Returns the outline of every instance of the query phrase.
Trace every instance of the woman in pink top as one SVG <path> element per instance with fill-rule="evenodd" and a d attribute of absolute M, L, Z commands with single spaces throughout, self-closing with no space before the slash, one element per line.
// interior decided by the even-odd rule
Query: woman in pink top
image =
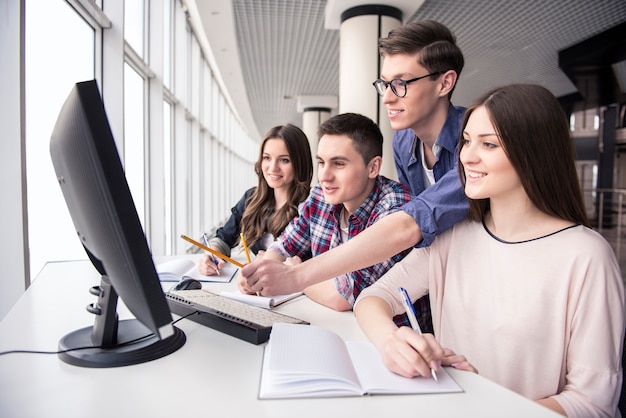
<path fill-rule="evenodd" d="M 617 407 L 622 379 L 621 358 L 625 316 L 623 283 L 619 267 L 611 247 L 598 233 L 589 228 L 574 162 L 574 152 L 566 116 L 554 96 L 542 86 L 518 84 L 495 89 L 479 99 L 465 114 L 459 153 L 459 170 L 470 207 L 469 219 L 458 224 L 435 240 L 431 247 L 415 249 L 374 284 L 362 292 L 354 308 L 360 326 L 376 346 L 389 369 L 406 377 L 429 376 L 442 365 L 475 372 L 569 417 L 620 416 Z M 404 311 L 398 287 L 405 287 L 413 301 L 429 292 L 436 338 L 431 334 L 419 335 L 408 327 L 396 327 L 391 318 Z"/>

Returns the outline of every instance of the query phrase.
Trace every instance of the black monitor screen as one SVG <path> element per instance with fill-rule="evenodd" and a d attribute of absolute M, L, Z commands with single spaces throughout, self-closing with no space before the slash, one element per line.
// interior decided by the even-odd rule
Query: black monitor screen
<path fill-rule="evenodd" d="M 50 149 L 54 169 L 78 236 L 91 261 L 102 277 L 100 285 L 91 288 L 90 292 L 98 297 L 98 301 L 87 306 L 87 310 L 95 315 L 94 325 L 71 333 L 62 338 L 59 344 L 60 358 L 67 363 L 88 367 L 106 367 L 121 366 L 149 361 L 166 355 L 180 348 L 185 342 L 184 333 L 172 325 L 172 319 L 125 176 L 96 81 L 92 80 L 75 84 L 61 110 L 51 136 Z M 136 319 L 119 321 L 117 314 L 118 294 Z"/>

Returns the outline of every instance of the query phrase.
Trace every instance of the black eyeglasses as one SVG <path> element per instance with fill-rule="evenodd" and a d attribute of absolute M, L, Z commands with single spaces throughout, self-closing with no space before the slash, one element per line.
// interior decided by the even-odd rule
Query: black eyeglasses
<path fill-rule="evenodd" d="M 379 79 L 373 82 L 373 86 L 374 86 L 379 95 L 383 96 L 388 87 L 391 87 L 392 92 L 397 96 L 401 98 L 405 97 L 407 92 L 407 85 L 418 80 L 432 76 L 441 74 L 443 72 L 439 71 L 428 74 L 424 76 L 418 77 L 408 80 L 404 80 L 397 78 L 393 79 L 390 81 L 386 81 Z"/>

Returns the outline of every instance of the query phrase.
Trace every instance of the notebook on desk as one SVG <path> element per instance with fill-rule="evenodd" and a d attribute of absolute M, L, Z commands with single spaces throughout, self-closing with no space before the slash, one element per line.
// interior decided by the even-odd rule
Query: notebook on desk
<path fill-rule="evenodd" d="M 199 272 L 197 262 L 184 258 L 180 258 L 156 264 L 156 269 L 160 279 L 163 282 L 177 282 L 186 278 L 191 278 L 203 282 L 211 282 L 228 283 L 234 278 L 238 271 L 237 267 L 228 262 L 220 271 L 220 275 L 207 276 L 203 275 Z"/>
<path fill-rule="evenodd" d="M 375 347 L 368 341 L 345 341 L 331 330 L 311 325 L 306 327 L 295 324 L 276 324 L 273 329 L 268 344 L 265 348 L 259 393 L 259 399 L 304 398 L 377 395 L 382 394 L 417 394 L 463 392 L 462 388 L 448 375 L 444 368 L 439 368 L 437 381 L 430 377 L 406 378 L 396 374 L 387 369 Z"/>

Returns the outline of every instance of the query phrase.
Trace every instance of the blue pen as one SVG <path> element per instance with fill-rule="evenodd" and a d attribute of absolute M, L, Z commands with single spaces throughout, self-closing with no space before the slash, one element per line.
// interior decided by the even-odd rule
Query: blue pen
<path fill-rule="evenodd" d="M 220 275 L 220 272 L 218 266 L 218 262 L 216 258 L 211 254 L 209 254 L 211 259 L 215 265 L 217 274 Z M 210 248 L 212 247 L 209 244 L 208 238 L 205 232 L 202 237 L 205 245 L 206 246 Z"/>
<path fill-rule="evenodd" d="M 402 301 L 408 318 L 412 328 L 418 335 L 422 335 L 420 327 L 416 317 L 415 310 L 407 291 L 403 287 L 399 287 L 398 290 L 401 296 Z M 439 381 L 435 370 L 431 368 L 431 374 L 435 381 Z"/>

